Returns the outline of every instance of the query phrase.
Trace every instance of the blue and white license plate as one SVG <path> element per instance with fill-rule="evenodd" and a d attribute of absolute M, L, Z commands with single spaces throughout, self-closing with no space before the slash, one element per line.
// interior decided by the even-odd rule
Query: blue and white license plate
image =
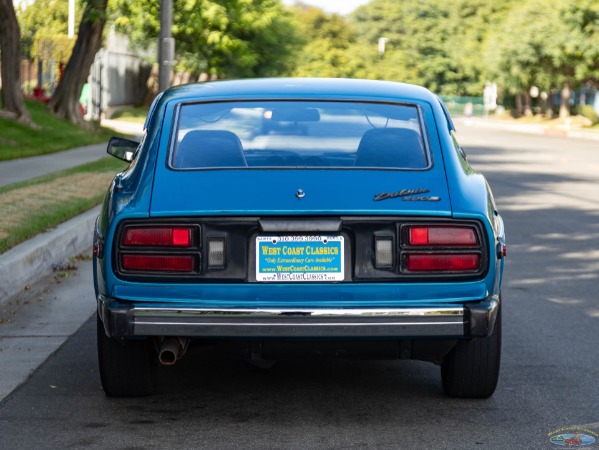
<path fill-rule="evenodd" d="M 256 241 L 256 280 L 264 282 L 320 282 L 343 281 L 344 273 L 343 236 L 257 236 Z"/>

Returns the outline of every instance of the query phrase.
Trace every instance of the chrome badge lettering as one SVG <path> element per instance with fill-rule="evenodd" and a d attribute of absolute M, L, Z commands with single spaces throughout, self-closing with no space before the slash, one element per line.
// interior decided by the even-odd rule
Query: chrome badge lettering
<path fill-rule="evenodd" d="M 438 197 L 421 196 L 415 197 L 410 197 L 415 195 L 428 193 L 431 191 L 426 188 L 420 188 L 418 189 L 403 189 L 397 192 L 376 194 L 373 201 L 379 201 L 393 198 L 402 197 L 404 201 L 438 201 L 441 199 Z"/>
<path fill-rule="evenodd" d="M 436 196 L 416 196 L 412 197 L 406 197 L 402 198 L 402 201 L 417 201 L 432 202 L 436 202 L 440 201 L 440 197 Z"/>

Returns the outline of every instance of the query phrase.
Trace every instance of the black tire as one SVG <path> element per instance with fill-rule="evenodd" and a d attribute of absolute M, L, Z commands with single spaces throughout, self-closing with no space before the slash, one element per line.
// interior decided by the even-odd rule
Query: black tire
<path fill-rule="evenodd" d="M 97 317 L 97 344 L 99 367 L 101 382 L 106 395 L 110 397 L 126 397 L 152 395 L 156 390 L 157 366 L 156 352 L 150 339 L 142 340 L 125 340 L 121 341 L 110 338 L 106 335 L 102 321 Z"/>
<path fill-rule="evenodd" d="M 500 304 L 493 332 L 489 337 L 459 341 L 457 344 L 445 358 L 441 366 L 441 370 L 443 389 L 448 396 L 460 398 L 489 398 L 494 392 L 497 385 L 500 370 L 501 348 L 501 302 Z"/>

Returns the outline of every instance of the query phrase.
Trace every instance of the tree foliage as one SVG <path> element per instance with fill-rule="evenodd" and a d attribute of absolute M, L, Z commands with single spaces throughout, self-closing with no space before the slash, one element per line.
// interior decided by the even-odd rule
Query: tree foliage
<path fill-rule="evenodd" d="M 70 55 L 74 41 L 67 38 L 68 28 L 68 1 L 44 0 L 37 0 L 33 2 L 21 2 L 16 11 L 21 30 L 22 55 L 31 58 L 48 57 L 58 61 L 66 61 Z M 84 2 L 80 0 L 76 2 L 75 15 L 75 23 L 80 23 Z"/>
<path fill-rule="evenodd" d="M 293 9 L 296 20 L 296 26 L 300 34 L 304 39 L 302 50 L 298 53 L 295 59 L 295 68 L 292 75 L 302 77 L 330 77 L 334 78 L 357 77 L 367 78 L 368 57 L 364 58 L 363 48 L 359 50 L 360 45 L 356 43 L 356 35 L 343 17 L 335 14 L 327 14 L 319 8 L 302 5 L 298 5 Z"/>
<path fill-rule="evenodd" d="M 278 0 L 174 0 L 172 33 L 175 40 L 176 70 L 189 72 L 196 75 L 203 73 L 226 78 L 272 76 L 280 75 L 288 71 L 294 49 L 299 41 L 291 22 L 291 17 Z M 114 16 L 117 29 L 127 34 L 137 47 L 146 47 L 155 43 L 159 34 L 160 0 L 114 0 Z"/>
<path fill-rule="evenodd" d="M 563 52 L 562 56 L 570 63 L 574 65 L 574 72 L 576 80 L 587 81 L 599 86 L 599 1 L 595 0 L 571 0 L 564 5 L 560 12 L 561 18 L 567 27 L 569 37 L 564 44 Z"/>
<path fill-rule="evenodd" d="M 428 0 L 373 0 L 357 9 L 348 19 L 326 14 L 316 8 L 301 6 L 294 9 L 298 26 L 307 41 L 299 54 L 294 74 L 317 76 L 354 76 L 401 81 L 423 85 L 441 94 L 481 95 L 486 81 L 496 82 L 504 93 L 526 95 L 533 85 L 548 92 L 569 85 L 574 87 L 584 83 L 599 83 L 599 2 L 595 0 Z M 385 53 L 379 56 L 377 51 L 379 38 L 386 38 Z"/>
<path fill-rule="evenodd" d="M 485 57 L 488 62 L 487 75 L 501 84 L 511 93 L 517 93 L 528 89 L 533 85 L 546 90 L 557 83 L 561 83 L 560 76 L 566 68 L 561 68 L 560 51 L 567 36 L 566 26 L 560 21 L 559 3 L 563 0 L 529 0 L 516 6 L 510 15 L 503 23 L 503 27 L 490 34 L 486 47 Z"/>
<path fill-rule="evenodd" d="M 481 48 L 489 28 L 503 17 L 513 0 L 498 0 L 492 3 L 485 0 L 456 0 L 452 1 L 438 0 L 404 0 L 397 2 L 390 0 L 374 0 L 355 11 L 351 18 L 351 23 L 355 28 L 360 40 L 369 43 L 373 48 L 381 36 L 388 39 L 385 53 L 375 68 L 380 77 L 387 78 L 392 74 L 393 79 L 424 85 L 437 92 L 444 94 L 479 94 L 481 89 L 481 73 L 484 66 L 480 56 Z"/>
<path fill-rule="evenodd" d="M 295 7 L 284 8 L 280 0 L 173 0 L 173 34 L 176 44 L 175 69 L 197 76 L 203 73 L 221 78 L 232 78 L 286 75 L 383 79 L 421 84 L 441 94 L 480 95 L 487 80 L 498 83 L 501 92 L 525 98 L 533 85 L 547 92 L 566 88 L 589 84 L 597 86 L 599 81 L 599 0 L 373 0 L 359 8 L 347 18 L 299 3 Z M 128 35 L 135 48 L 155 48 L 159 32 L 160 0 L 111 0 L 111 19 L 119 30 Z M 25 53 L 32 54 L 35 41 L 48 42 L 44 36 L 65 34 L 67 1 L 37 0 L 18 14 L 24 31 Z M 387 38 L 384 55 L 378 53 L 378 38 Z M 91 4 L 100 0 L 77 0 L 82 4 Z"/>

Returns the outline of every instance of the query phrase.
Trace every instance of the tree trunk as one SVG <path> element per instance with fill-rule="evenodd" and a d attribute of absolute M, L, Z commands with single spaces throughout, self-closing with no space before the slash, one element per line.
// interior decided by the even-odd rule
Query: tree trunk
<path fill-rule="evenodd" d="M 520 92 L 518 92 L 515 97 L 515 108 L 512 112 L 512 116 L 515 118 L 519 118 L 522 117 L 523 113 L 523 100 L 522 102 L 523 94 Z"/>
<path fill-rule="evenodd" d="M 88 0 L 81 22 L 77 39 L 73 51 L 62 76 L 51 100 L 48 105 L 48 109 L 56 116 L 67 119 L 76 124 L 85 124 L 79 106 L 79 101 L 83 86 L 87 79 L 96 54 L 100 50 L 102 43 L 102 35 L 106 20 L 107 0 Z"/>
<path fill-rule="evenodd" d="M 524 115 L 525 117 L 529 117 L 533 116 L 533 114 L 531 104 L 531 98 L 530 93 L 527 89 L 523 94 L 524 98 Z"/>
<path fill-rule="evenodd" d="M 0 51 L 2 58 L 1 70 L 2 86 L 2 110 L 5 116 L 13 117 L 24 123 L 31 124 L 31 117 L 25 105 L 21 85 L 20 74 L 21 64 L 20 31 L 15 12 L 12 0 L 0 0 Z"/>
<path fill-rule="evenodd" d="M 571 95 L 571 91 L 569 83 L 565 82 L 563 85 L 561 92 L 561 100 L 560 104 L 559 117 L 562 119 L 570 117 L 570 107 L 569 102 Z"/>

